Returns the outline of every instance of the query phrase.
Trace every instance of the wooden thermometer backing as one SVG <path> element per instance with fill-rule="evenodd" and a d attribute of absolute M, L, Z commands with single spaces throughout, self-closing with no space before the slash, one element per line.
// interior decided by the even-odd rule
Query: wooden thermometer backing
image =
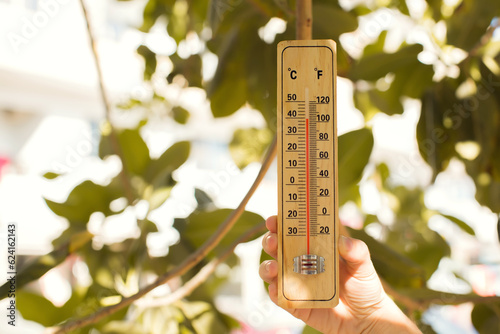
<path fill-rule="evenodd" d="M 336 104 L 336 43 L 331 40 L 297 40 L 278 43 L 278 183 L 278 261 L 279 265 L 278 280 L 278 301 L 280 306 L 287 308 L 328 308 L 338 305 L 338 210 Z"/>

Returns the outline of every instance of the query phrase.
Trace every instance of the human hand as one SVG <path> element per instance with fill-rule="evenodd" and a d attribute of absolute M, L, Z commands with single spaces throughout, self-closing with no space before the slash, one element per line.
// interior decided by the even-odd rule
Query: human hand
<path fill-rule="evenodd" d="M 343 236 L 339 237 L 339 253 L 341 258 L 339 262 L 339 281 L 340 299 L 339 304 L 336 308 L 314 309 L 285 309 L 290 313 L 310 326 L 324 333 L 382 333 L 386 334 L 395 333 L 421 333 L 415 325 L 411 322 L 385 293 L 379 278 L 372 264 L 368 248 L 364 242 Z M 265 261 L 260 265 L 259 272 L 261 278 L 269 284 L 269 294 L 272 301 L 277 304 L 277 284 L 278 264 L 276 260 Z M 266 225 L 269 231 L 263 238 L 263 249 L 271 256 L 276 259 L 278 242 L 277 233 L 277 216 L 272 216 L 266 220 Z"/>

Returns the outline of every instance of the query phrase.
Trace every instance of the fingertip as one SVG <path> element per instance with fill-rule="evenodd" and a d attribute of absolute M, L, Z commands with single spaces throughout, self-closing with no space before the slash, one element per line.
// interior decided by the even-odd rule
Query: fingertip
<path fill-rule="evenodd" d="M 340 235 L 339 242 L 339 252 L 341 256 L 348 255 L 349 252 L 352 248 L 353 243 L 352 239 L 343 235 Z"/>
<path fill-rule="evenodd" d="M 357 264 L 365 262 L 370 260 L 370 255 L 369 250 L 367 246 L 363 241 L 356 239 L 351 238 L 341 235 L 339 239 L 339 252 L 343 259 L 349 264 Z"/>
<path fill-rule="evenodd" d="M 263 280 L 268 283 L 272 283 L 276 278 L 278 273 L 277 274 L 278 269 L 277 264 L 275 260 L 267 260 L 262 262 L 259 268 L 259 274 L 262 280 Z"/>
<path fill-rule="evenodd" d="M 277 217 L 278 216 L 274 215 L 267 218 L 266 222 L 266 226 L 269 231 L 273 233 L 276 233 L 277 231 Z"/>
<path fill-rule="evenodd" d="M 276 282 L 273 282 L 269 284 L 268 289 L 270 299 L 276 304 L 277 304 L 278 296 L 278 294 Z"/>
<path fill-rule="evenodd" d="M 267 242 L 270 234 L 271 232 L 269 232 L 269 231 L 265 233 L 262 239 L 262 246 L 264 250 L 265 250 L 267 246 Z"/>
<path fill-rule="evenodd" d="M 274 278 L 275 277 L 277 277 L 278 272 L 278 268 L 277 263 L 275 260 L 268 260 L 266 264 L 266 269 L 269 275 Z"/>
<path fill-rule="evenodd" d="M 275 233 L 268 232 L 264 237 L 262 241 L 262 245 L 265 252 L 271 256 L 271 257 L 276 258 L 277 254 L 278 243 L 277 236 Z"/>

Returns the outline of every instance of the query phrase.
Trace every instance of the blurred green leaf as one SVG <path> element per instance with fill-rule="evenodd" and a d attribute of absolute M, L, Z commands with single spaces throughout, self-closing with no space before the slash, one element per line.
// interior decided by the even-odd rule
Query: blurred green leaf
<path fill-rule="evenodd" d="M 149 210 L 151 211 L 156 209 L 162 205 L 169 197 L 171 193 L 172 189 L 172 186 L 169 186 L 165 187 L 161 187 L 154 190 L 150 195 L 145 198 L 149 203 Z"/>
<path fill-rule="evenodd" d="M 269 45 L 259 37 L 258 30 L 268 22 L 269 17 L 263 16 L 261 11 L 247 2 L 241 2 L 235 9 L 229 12 L 220 26 L 214 38 L 207 43 L 208 48 L 220 58 L 214 77 L 206 88 L 211 105 L 211 110 L 215 117 L 224 117 L 232 114 L 247 102 L 253 107 L 261 112 L 268 124 L 271 130 L 275 131 L 276 109 L 276 66 L 277 62 L 276 51 L 276 41 Z M 277 41 L 289 35 L 278 35 Z"/>
<path fill-rule="evenodd" d="M 329 2 L 323 3 L 319 3 L 313 2 L 313 35 L 315 39 L 329 39 L 338 40 L 341 34 L 356 30 L 358 26 L 358 21 L 356 16 L 351 13 L 345 11 Z M 335 25 L 331 23 L 335 21 Z"/>
<path fill-rule="evenodd" d="M 188 82 L 189 86 L 194 87 L 202 87 L 202 60 L 200 55 L 196 54 L 192 55 L 185 59 L 180 57 L 176 53 L 169 57 L 173 64 L 173 70 L 168 74 L 167 79 L 168 83 L 172 83 L 174 77 L 178 75 L 182 75 Z"/>
<path fill-rule="evenodd" d="M 417 57 L 423 49 L 422 45 L 417 44 L 404 46 L 397 51 L 389 54 L 385 53 L 381 53 L 371 54 L 360 59 L 357 63 L 353 64 L 348 76 L 353 81 L 361 80 L 374 81 L 387 75 L 388 73 L 395 72 L 399 69 L 409 66 L 411 66 L 418 62 Z"/>
<path fill-rule="evenodd" d="M 433 179 L 442 171 L 446 168 L 450 160 L 455 154 L 455 143 L 459 140 L 470 140 L 473 138 L 466 138 L 469 136 L 471 123 L 468 119 L 470 115 L 465 117 L 464 109 L 455 96 L 456 82 L 450 79 L 446 79 L 434 85 L 422 98 L 421 116 L 417 125 L 417 141 L 419 146 L 419 150 L 422 156 L 428 163 L 433 170 Z M 457 127 L 462 131 L 456 131 Z"/>
<path fill-rule="evenodd" d="M 500 212 L 500 203 L 497 198 L 500 198 L 500 182 L 493 181 L 489 175 L 485 173 L 481 173 L 479 176 L 478 174 L 475 182 L 477 187 L 476 194 L 476 198 L 479 203 L 491 209 L 492 211 L 497 213 Z"/>
<path fill-rule="evenodd" d="M 188 256 L 203 244 L 208 239 L 233 211 L 230 209 L 220 209 L 212 211 L 203 211 L 195 210 L 191 215 L 184 219 L 179 218 L 174 220 L 174 228 L 179 232 L 181 237 L 179 242 L 169 248 L 169 252 L 167 256 L 168 263 L 175 266 L 182 262 Z M 215 253 L 228 247 L 240 236 L 249 229 L 254 227 L 264 220 L 262 217 L 254 213 L 245 211 L 232 228 L 209 256 L 210 259 Z M 193 276 L 205 262 L 201 262 L 199 267 L 194 269 L 188 276 Z M 210 205 L 202 208 L 211 208 L 214 206 Z"/>
<path fill-rule="evenodd" d="M 377 113 L 382 112 L 373 102 L 371 97 L 372 93 L 372 90 L 365 91 L 363 90 L 355 90 L 353 97 L 355 107 L 362 112 L 366 121 L 371 120 Z"/>
<path fill-rule="evenodd" d="M 394 205 L 394 211 L 395 215 L 394 222 L 387 229 L 385 234 L 384 241 L 390 248 L 421 266 L 425 273 L 425 279 L 429 279 L 438 267 L 442 258 L 446 256 L 450 256 L 451 251 L 449 246 L 442 236 L 428 227 L 427 221 L 429 215 L 426 210 L 424 202 L 424 191 L 418 187 L 411 189 L 401 186 L 394 186 L 390 187 L 386 184 L 386 188 L 398 203 Z"/>
<path fill-rule="evenodd" d="M 233 137 L 229 145 L 231 155 L 238 168 L 242 169 L 252 162 L 260 162 L 269 145 L 273 138 L 272 132 L 268 129 L 246 128 L 248 129 L 238 129 L 234 132 Z"/>
<path fill-rule="evenodd" d="M 60 176 L 62 175 L 57 173 L 52 172 L 48 172 L 44 174 L 43 177 L 49 180 L 51 180 L 55 179 Z"/>
<path fill-rule="evenodd" d="M 418 319 L 420 320 L 416 323 L 417 325 L 417 326 L 422 333 L 423 334 L 438 334 L 430 325 L 425 323 L 422 320 Z M 416 313 L 423 313 L 421 312 L 413 312 Z M 415 319 L 414 321 L 416 321 Z"/>
<path fill-rule="evenodd" d="M 282 8 L 286 7 L 284 1 L 275 0 L 271 1 L 265 0 L 256 0 L 251 5 L 255 7 L 254 8 L 258 9 L 261 14 L 266 16 L 269 19 L 273 17 L 284 18 L 285 14 Z"/>
<path fill-rule="evenodd" d="M 27 291 L 19 290 L 16 293 L 16 306 L 24 319 L 36 322 L 46 327 L 53 326 L 64 321 L 65 320 L 74 316 L 84 297 L 84 291 L 74 291 L 68 301 L 62 307 L 57 307 L 41 295 Z"/>
<path fill-rule="evenodd" d="M 186 124 L 190 116 L 190 113 L 185 109 L 179 106 L 175 106 L 177 107 L 173 107 L 172 110 L 173 117 L 176 122 L 180 124 Z"/>
<path fill-rule="evenodd" d="M 276 117 L 277 95 L 276 75 L 277 67 L 277 60 L 276 53 L 277 41 L 271 44 L 268 44 L 256 38 L 252 40 L 254 44 L 250 46 L 250 52 L 247 56 L 247 71 L 246 75 L 247 89 L 247 101 L 251 106 L 261 112 L 267 123 L 270 130 L 276 132 L 275 125 Z M 277 40 L 282 36 L 278 35 Z"/>
<path fill-rule="evenodd" d="M 394 6 L 403 14 L 408 16 L 410 15 L 408 7 L 407 8 L 406 0 L 391 0 L 390 2 L 390 6 Z"/>
<path fill-rule="evenodd" d="M 99 249 L 95 249 L 90 243 L 83 247 L 79 253 L 87 264 L 91 276 L 94 282 L 101 288 L 109 290 L 109 295 L 116 295 L 115 285 L 118 278 L 124 282 L 132 269 L 134 270 L 136 263 L 141 263 L 145 260 L 148 253 L 148 248 L 137 242 L 137 239 L 127 239 L 123 241 L 105 245 Z M 146 230 L 153 227 L 146 221 Z"/>
<path fill-rule="evenodd" d="M 380 181 L 381 185 L 387 185 L 389 180 L 390 174 L 390 170 L 387 164 L 385 163 L 381 163 L 376 166 L 377 175 L 380 177 Z"/>
<path fill-rule="evenodd" d="M 204 1 L 188 0 L 189 7 L 188 8 L 188 13 L 189 21 L 188 25 L 190 31 L 193 30 L 200 35 L 203 30 L 206 26 L 206 20 L 208 11 L 209 1 Z"/>
<path fill-rule="evenodd" d="M 433 83 L 434 70 L 432 65 L 426 65 L 422 63 L 415 58 L 412 65 L 400 68 L 398 71 L 395 71 L 395 78 L 391 85 L 390 89 L 394 95 L 401 97 L 404 96 L 416 99 L 421 99 L 424 93 Z"/>
<path fill-rule="evenodd" d="M 354 90 L 354 96 L 355 106 L 365 114 L 365 119 L 369 120 L 379 111 L 391 115 L 403 113 L 402 98 L 406 96 L 412 98 L 421 98 L 424 92 L 429 86 L 433 85 L 433 80 L 434 71 L 432 66 L 422 64 L 417 57 L 422 48 L 420 45 L 415 45 L 405 46 L 394 54 L 387 54 L 383 52 L 387 31 L 383 31 L 379 36 L 378 40 L 372 44 L 367 45 L 363 52 L 363 56 L 358 63 L 354 65 L 350 75 L 355 81 L 360 79 L 373 81 L 377 80 L 384 81 L 387 88 L 383 89 L 379 88 L 373 88 L 361 90 Z M 392 73 L 392 78 L 386 74 Z"/>
<path fill-rule="evenodd" d="M 443 0 L 426 0 L 426 2 L 433 18 L 437 23 L 442 17 L 442 14 L 441 9 L 443 2 Z"/>
<path fill-rule="evenodd" d="M 458 142 L 476 142 L 479 146 L 479 154 L 472 160 L 464 158 L 457 153 L 454 146 L 451 154 L 456 154 L 465 164 L 467 173 L 472 177 L 476 186 L 476 198 L 479 203 L 488 207 L 494 212 L 500 212 L 500 203 L 498 199 L 500 195 L 500 161 L 498 157 L 500 150 L 500 110 L 500 100 L 496 91 L 500 85 L 500 78 L 489 71 L 486 66 L 480 63 L 481 81 L 476 83 L 478 91 L 475 95 L 457 101 L 456 105 L 460 108 L 456 118 L 456 123 L 447 134 L 452 145 Z"/>
<path fill-rule="evenodd" d="M 189 6 L 188 1 L 184 0 L 177 0 L 172 8 L 172 12 L 168 15 L 167 30 L 169 36 L 173 38 L 176 42 L 178 44 L 185 39 L 189 28 L 189 23 L 188 10 Z"/>
<path fill-rule="evenodd" d="M 64 203 L 59 203 L 46 199 L 45 201 L 50 209 L 56 214 L 69 220 L 72 225 L 85 226 L 94 212 L 101 212 L 106 216 L 107 216 L 117 213 L 110 210 L 110 202 L 123 196 L 121 190 L 113 187 L 97 185 L 91 181 L 87 180 L 77 186 L 73 189 Z"/>
<path fill-rule="evenodd" d="M 338 141 L 338 162 L 339 166 L 338 181 L 340 203 L 344 203 L 352 197 L 347 195 L 351 194 L 350 189 L 360 181 L 365 167 L 368 162 L 373 146 L 373 134 L 369 129 L 364 128 L 359 130 L 353 131 L 339 136 Z"/>
<path fill-rule="evenodd" d="M 32 260 L 28 260 L 22 267 L 18 268 L 16 278 L 16 288 L 20 289 L 27 284 L 38 279 L 50 270 L 62 263 L 69 255 L 74 253 L 84 246 L 92 239 L 93 235 L 86 231 L 72 234 L 63 245 L 59 246 L 58 248 L 47 254 L 33 258 Z M 6 297 L 9 291 L 10 283 L 8 282 L 0 286 L 0 300 Z"/>
<path fill-rule="evenodd" d="M 401 100 L 402 96 L 398 94 L 393 89 L 389 89 L 385 91 L 380 91 L 376 89 L 373 89 L 367 92 L 370 100 L 377 109 L 378 110 L 388 115 L 402 114 L 404 110 Z"/>
<path fill-rule="evenodd" d="M 351 57 L 345 50 L 340 43 L 337 43 L 337 73 L 338 77 L 340 77 L 347 78 L 351 65 L 353 61 Z"/>
<path fill-rule="evenodd" d="M 243 106 L 246 101 L 247 81 L 236 72 L 235 70 L 233 75 L 224 75 L 224 79 L 222 81 L 210 96 L 210 101 L 212 112 L 215 117 L 223 117 L 231 115 L 241 107 Z"/>
<path fill-rule="evenodd" d="M 112 321 L 106 324 L 101 330 L 101 334 L 148 334 L 151 333 L 143 329 L 143 326 L 132 321 L 120 320 L 115 320 L 117 321 Z"/>
<path fill-rule="evenodd" d="M 208 303 L 214 307 L 214 299 L 220 295 L 221 288 L 225 287 L 232 273 L 232 270 L 228 270 L 226 271 L 217 273 L 209 276 L 204 283 L 196 288 L 190 295 L 186 297 L 186 300 L 193 302 L 201 301 Z M 238 256 L 233 253 L 229 257 L 225 262 L 226 265 L 230 267 L 235 267 L 239 262 Z M 222 317 L 221 318 L 228 327 L 232 328 L 236 328 L 240 327 L 236 320 L 230 317 Z M 185 281 L 193 276 L 185 275 Z M 197 272 L 193 272 L 194 275 Z"/>
<path fill-rule="evenodd" d="M 46 327 L 52 326 L 66 319 L 69 315 L 62 312 L 47 299 L 37 294 L 23 291 L 16 292 L 16 305 L 19 311 L 22 315 L 24 319 L 34 321 Z"/>
<path fill-rule="evenodd" d="M 139 175 L 143 173 L 144 169 L 148 166 L 151 161 L 149 154 L 149 150 L 146 144 L 140 134 L 140 129 L 142 125 L 141 123 L 140 126 L 134 129 L 130 129 L 116 130 L 117 136 L 116 144 L 115 141 L 111 134 L 101 136 L 101 141 L 99 147 L 99 156 L 103 159 L 109 155 L 117 154 L 115 145 L 119 145 L 119 149 L 123 159 L 124 168 L 131 174 Z"/>
<path fill-rule="evenodd" d="M 227 11 L 231 9 L 229 5 L 221 0 L 209 0 L 209 6 L 207 16 L 208 25 L 214 33 L 216 32 Z"/>
<path fill-rule="evenodd" d="M 149 150 L 146 144 L 140 135 L 139 129 L 129 130 L 131 129 L 125 129 L 119 133 L 119 141 L 123 155 L 125 168 L 130 172 L 134 174 L 139 175 L 143 172 L 146 167 L 150 162 Z"/>
<path fill-rule="evenodd" d="M 197 302 L 179 301 L 172 305 L 168 305 L 160 307 L 154 307 L 145 309 L 138 319 L 138 323 L 141 324 L 141 330 L 145 333 L 195 333 L 199 334 L 222 333 L 227 333 L 229 330 L 219 314 L 211 304 L 199 301 Z"/>
<path fill-rule="evenodd" d="M 456 7 L 455 12 L 447 20 L 447 42 L 455 46 L 463 49 L 469 51 L 476 45 L 484 34 L 494 18 L 500 15 L 500 2 L 496 1 L 485 1 L 463 0 L 460 5 Z"/>
<path fill-rule="evenodd" d="M 147 233 L 151 233 L 158 232 L 159 231 L 157 226 L 156 223 L 153 222 L 147 219 L 144 221 L 143 222 L 144 227 L 143 231 L 144 230 L 147 235 Z"/>
<path fill-rule="evenodd" d="M 117 295 L 117 291 L 104 289 L 92 283 L 88 288 L 74 287 L 72 295 L 68 301 L 63 306 L 55 308 L 58 313 L 55 317 L 62 319 L 53 325 L 58 325 L 64 320 L 73 319 L 92 314 L 102 306 L 101 302 L 103 298 Z M 123 319 L 127 315 L 128 307 L 125 307 L 120 310 L 89 326 L 85 326 L 71 331 L 72 334 L 87 334 L 93 331 L 97 331 L 102 334 L 102 329 L 108 322 L 112 322 L 119 319 Z M 44 316 L 45 307 L 30 303 L 32 294 L 28 292 L 24 299 L 23 303 L 29 311 L 30 317 L 39 318 Z M 54 310 L 54 306 L 48 305 L 48 312 L 52 313 Z M 43 301 L 41 305 L 46 305 Z"/>
<path fill-rule="evenodd" d="M 321 332 L 307 325 L 303 328 L 302 334 L 322 334 Z"/>
<path fill-rule="evenodd" d="M 153 26 L 156 22 L 158 18 L 164 15 L 171 14 L 173 7 L 175 3 L 175 0 L 149 0 L 144 9 L 143 16 L 143 24 L 139 29 L 143 32 L 148 32 Z"/>
<path fill-rule="evenodd" d="M 153 75 L 156 70 L 157 62 L 156 58 L 156 54 L 152 51 L 146 46 L 144 45 L 140 45 L 137 49 L 137 53 L 143 57 L 145 61 L 144 78 L 144 80 L 151 80 L 152 75 Z"/>
<path fill-rule="evenodd" d="M 384 48 L 388 31 L 384 29 L 380 34 L 375 42 L 371 44 L 369 44 L 363 49 L 363 53 L 362 58 L 370 56 L 377 54 L 381 54 L 384 52 Z"/>
<path fill-rule="evenodd" d="M 152 184 L 156 187 L 161 186 L 173 185 L 171 174 L 183 164 L 185 163 L 189 156 L 190 152 L 190 143 L 186 141 L 183 141 L 172 144 L 159 158 L 152 160 L 145 170 L 144 173 L 144 178 L 146 182 Z"/>
<path fill-rule="evenodd" d="M 476 304 L 473 309 L 471 315 L 472 322 L 477 331 L 481 334 L 495 334 L 499 333 L 500 329 L 500 304 L 494 304 L 490 306 L 483 304 Z"/>
<path fill-rule="evenodd" d="M 399 253 L 407 257 L 419 265 L 424 269 L 426 280 L 430 278 L 437 269 L 442 258 L 446 256 L 450 256 L 451 251 L 449 246 L 446 242 L 437 232 L 430 230 L 424 222 L 421 222 L 421 226 L 413 228 L 410 226 L 406 226 L 395 229 L 391 234 L 391 238 L 387 240 L 387 244 Z M 400 237 L 404 234 L 404 240 Z M 414 225 L 418 224 L 415 221 Z"/>
<path fill-rule="evenodd" d="M 219 57 L 219 62 L 213 79 L 207 88 L 207 93 L 210 100 L 212 112 L 216 118 L 230 115 L 244 105 L 247 101 L 255 105 L 267 119 L 271 110 L 259 108 L 262 104 L 273 106 L 275 111 L 276 106 L 271 103 L 277 98 L 273 93 L 275 89 L 275 70 L 269 73 L 270 70 L 275 69 L 276 63 L 275 48 L 262 41 L 256 32 L 260 25 L 264 23 L 258 13 L 251 10 L 240 18 L 246 20 L 232 27 L 222 36 L 213 41 L 213 45 L 222 40 L 222 45 L 213 50 Z M 270 81 L 268 80 L 270 75 L 274 75 Z M 267 104 L 267 99 L 272 102 Z"/>
<path fill-rule="evenodd" d="M 188 238 L 183 238 L 181 233 L 181 238 L 174 244 L 170 246 L 165 262 L 167 267 L 174 267 L 182 263 L 185 259 L 187 257 L 196 250 L 193 245 L 189 242 Z M 174 228 L 179 229 L 183 228 L 186 223 L 186 219 L 182 218 L 175 218 L 174 221 Z M 192 277 L 195 273 L 194 269 L 188 276 Z M 196 270 L 201 268 L 195 268 Z"/>
<path fill-rule="evenodd" d="M 377 215 L 367 214 L 364 219 L 364 227 L 365 227 L 373 223 L 378 223 L 379 221 L 378 217 L 376 216 Z"/>
<path fill-rule="evenodd" d="M 213 211 L 205 212 L 197 211 L 193 212 L 183 223 L 179 220 L 174 223 L 174 227 L 181 233 L 181 237 L 187 240 L 195 249 L 200 247 L 216 230 L 227 218 L 233 211 L 232 209 L 220 209 Z M 265 220 L 261 216 L 251 212 L 245 211 L 235 224 L 218 245 L 221 248 L 225 248 L 229 246 L 240 236 L 245 232 Z"/>
<path fill-rule="evenodd" d="M 424 287 L 426 281 L 425 276 L 425 272 L 423 268 L 408 258 L 398 253 L 384 244 L 371 237 L 364 230 L 359 230 L 349 229 L 351 236 L 364 241 L 370 250 L 371 257 L 378 274 L 386 280 L 390 285 L 398 288 L 407 287 L 414 289 Z"/>
<path fill-rule="evenodd" d="M 367 4 L 360 3 L 356 5 L 351 11 L 353 13 L 357 16 L 359 17 L 360 16 L 367 15 L 373 12 L 373 10 L 367 6 Z"/>
<path fill-rule="evenodd" d="M 475 236 L 475 232 L 474 231 L 468 224 L 461 220 L 455 217 L 441 213 L 440 214 L 440 215 L 451 221 L 459 227 L 465 232 L 471 235 Z"/>
<path fill-rule="evenodd" d="M 200 334 L 223 333 L 229 331 L 225 324 L 218 315 L 218 312 L 208 303 L 199 301 L 197 302 L 181 302 L 177 304 L 177 305 L 191 325 L 195 332 Z"/>
<path fill-rule="evenodd" d="M 229 25 L 234 22 L 238 22 L 238 13 L 252 11 L 256 13 L 264 19 L 269 19 L 273 17 L 278 17 L 283 18 L 285 15 L 282 5 L 278 5 L 276 1 L 256 0 L 249 3 L 243 1 L 210 0 L 207 18 L 210 27 L 215 34 L 219 32 L 221 25 Z"/>
<path fill-rule="evenodd" d="M 215 207 L 213 200 L 207 193 L 200 189 L 196 188 L 195 191 L 195 198 L 198 204 L 197 209 L 201 211 L 206 211 L 213 210 Z"/>
<path fill-rule="evenodd" d="M 498 240 L 500 243 L 500 215 L 497 222 L 497 232 Z"/>

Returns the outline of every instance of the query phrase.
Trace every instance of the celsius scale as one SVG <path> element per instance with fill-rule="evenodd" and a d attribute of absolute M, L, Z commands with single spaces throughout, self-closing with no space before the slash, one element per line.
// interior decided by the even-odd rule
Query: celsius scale
<path fill-rule="evenodd" d="M 285 308 L 328 308 L 338 305 L 338 200 L 337 177 L 336 84 L 336 43 L 331 40 L 294 40 L 279 42 L 278 47 L 278 106 L 278 205 L 278 304 Z"/>

